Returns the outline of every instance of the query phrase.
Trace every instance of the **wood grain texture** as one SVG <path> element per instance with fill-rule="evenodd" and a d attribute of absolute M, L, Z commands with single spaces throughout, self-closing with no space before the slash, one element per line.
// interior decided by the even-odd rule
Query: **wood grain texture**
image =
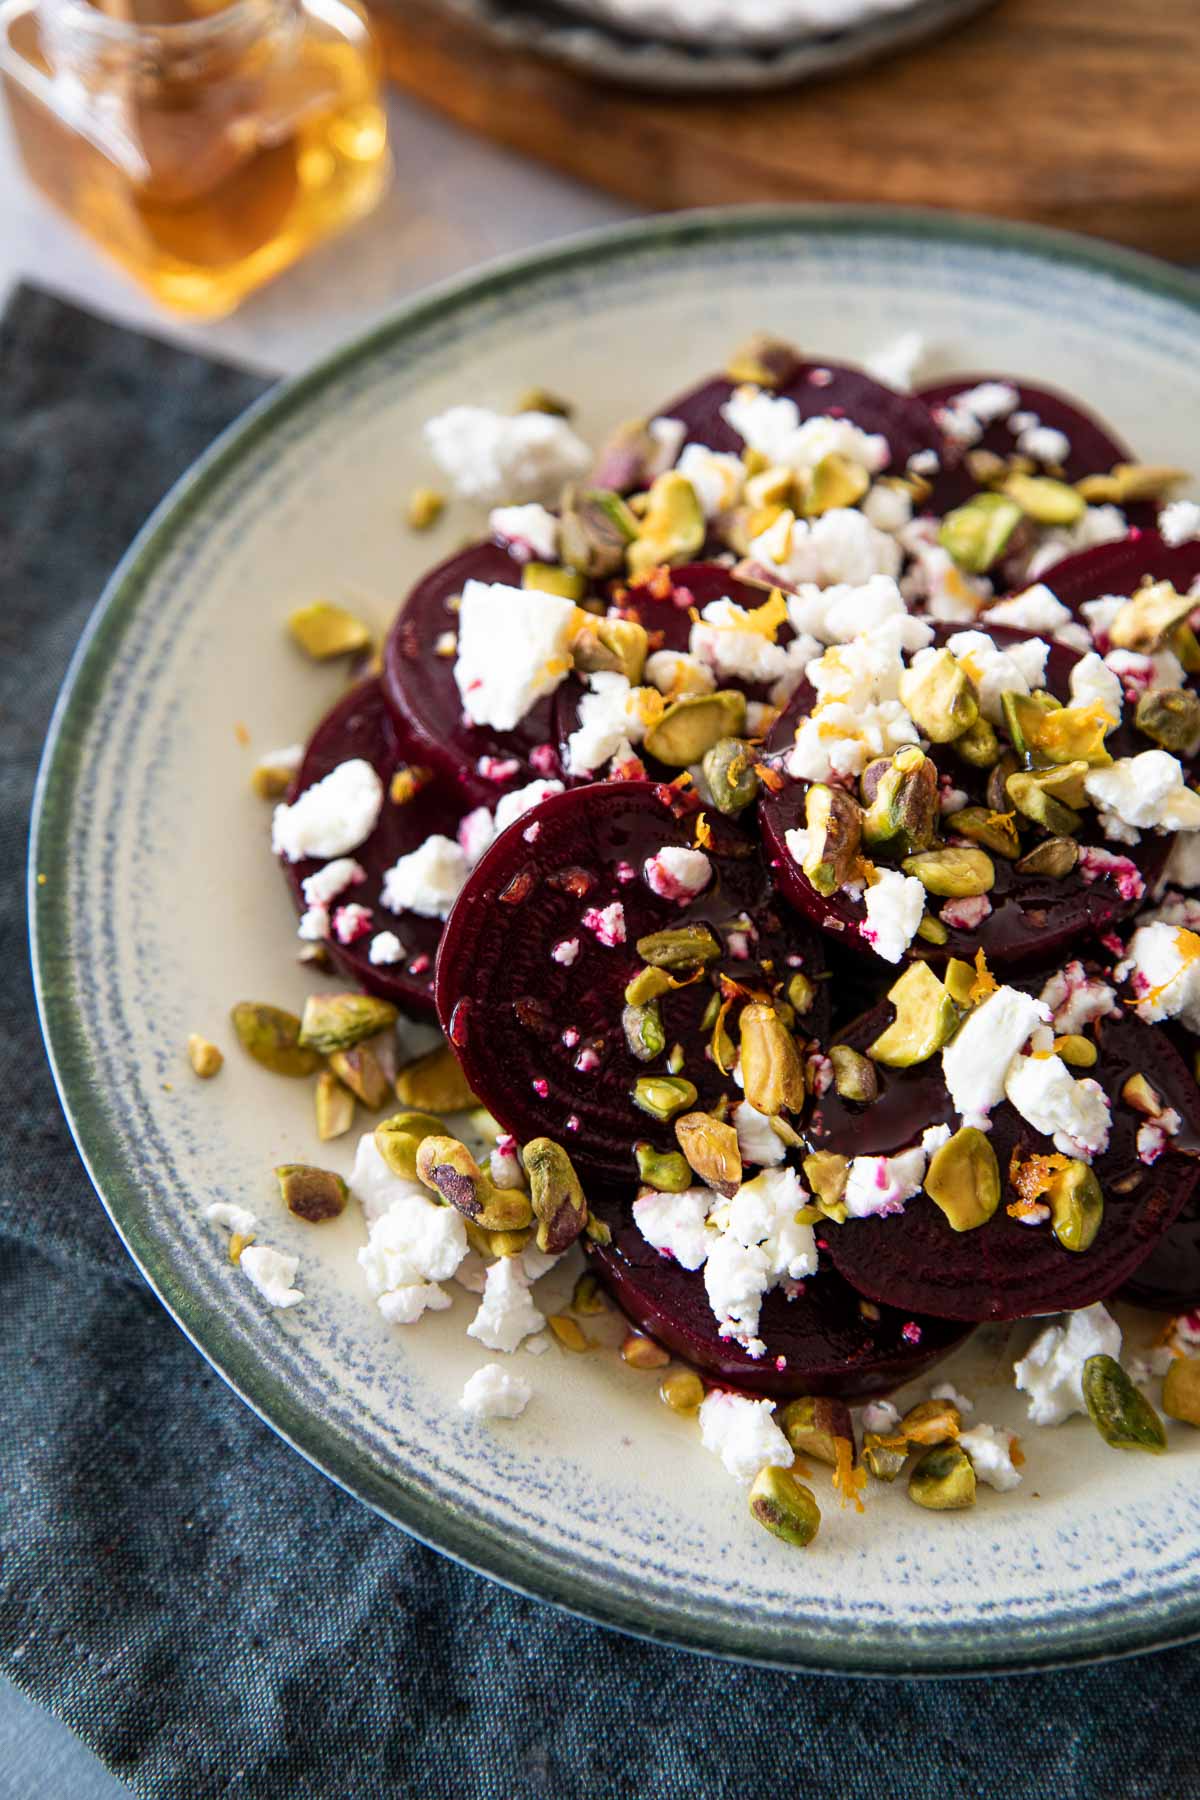
<path fill-rule="evenodd" d="M 1196 121 L 1197 72 L 1200 67 L 1200 0 L 1159 0 L 1133 8 L 1126 0 L 1006 0 L 943 40 L 830 82 L 763 95 L 659 97 L 589 81 L 538 57 L 505 49 L 423 0 L 395 0 L 374 13 L 390 76 L 402 87 L 472 129 L 648 207 L 668 209 L 734 202 L 795 200 L 930 205 L 1017 218 L 1090 232 L 1179 259 L 1200 259 L 1200 128 Z"/>

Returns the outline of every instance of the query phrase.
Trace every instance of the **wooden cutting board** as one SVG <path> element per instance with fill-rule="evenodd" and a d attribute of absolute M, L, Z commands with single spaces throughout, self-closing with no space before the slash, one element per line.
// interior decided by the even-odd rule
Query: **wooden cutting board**
<path fill-rule="evenodd" d="M 1088 231 L 1181 260 L 1200 260 L 1200 0 L 1006 0 L 944 39 L 822 84 L 757 95 L 668 97 L 596 83 L 531 54 L 508 50 L 424 0 L 396 0 L 374 13 L 390 74 L 400 86 L 462 124 L 653 210 L 756 201 L 876 202 L 942 206 Z"/>

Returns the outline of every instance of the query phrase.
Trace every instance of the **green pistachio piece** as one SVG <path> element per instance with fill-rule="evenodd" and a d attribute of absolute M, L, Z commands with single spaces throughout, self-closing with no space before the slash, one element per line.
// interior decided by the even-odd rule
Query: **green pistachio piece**
<path fill-rule="evenodd" d="M 1109 627 L 1109 639 L 1113 647 L 1149 654 L 1162 647 L 1174 629 L 1185 622 L 1198 605 L 1195 596 L 1178 592 L 1169 581 L 1160 581 L 1144 586 L 1125 602 Z"/>
<path fill-rule="evenodd" d="M 1049 838 L 1038 844 L 1017 862 L 1016 869 L 1020 874 L 1033 874 L 1054 879 L 1062 879 L 1072 871 L 1079 859 L 1079 845 L 1073 837 L 1056 836 Z"/>
<path fill-rule="evenodd" d="M 441 1120 L 431 1115 L 407 1110 L 378 1123 L 373 1134 L 376 1146 L 392 1173 L 411 1182 L 417 1180 L 417 1154 L 425 1138 L 445 1135 L 445 1127 Z"/>
<path fill-rule="evenodd" d="M 1000 740 L 990 722 L 980 716 L 970 728 L 953 741 L 954 752 L 970 766 L 978 768 L 991 768 L 1001 756 Z"/>
<path fill-rule="evenodd" d="M 806 1547 L 816 1537 L 820 1523 L 820 1509 L 812 1492 L 787 1469 L 769 1465 L 760 1470 L 750 1489 L 749 1502 L 751 1512 L 756 1521 L 775 1536 L 793 1547 Z"/>
<path fill-rule="evenodd" d="M 619 574 L 623 568 L 628 547 L 638 535 L 639 523 L 625 501 L 615 492 L 601 488 L 583 489 L 569 486 L 563 493 L 560 520 L 560 544 L 563 561 L 581 575 L 603 579 Z"/>
<path fill-rule="evenodd" d="M 329 660 L 340 656 L 362 652 L 370 647 L 371 635 L 368 627 L 343 608 L 323 601 L 319 601 L 293 611 L 288 618 L 288 630 L 294 640 L 305 653 L 315 660 Z"/>
<path fill-rule="evenodd" d="M 973 1505 L 976 1497 L 976 1476 L 969 1458 L 956 1443 L 944 1443 L 927 1450 L 912 1470 L 908 1485 L 909 1498 L 922 1507 L 932 1510 L 959 1510 Z"/>
<path fill-rule="evenodd" d="M 803 972 L 797 972 L 789 978 L 786 988 L 787 1002 L 793 1008 L 796 1015 L 803 1016 L 811 1010 L 816 998 L 815 984 Z"/>
<path fill-rule="evenodd" d="M 483 1232 L 503 1234 L 521 1232 L 530 1225 L 533 1216 L 529 1197 L 520 1189 L 496 1189 L 482 1172 L 466 1147 L 452 1137 L 431 1135 L 421 1142 L 416 1161 L 417 1178 Z"/>
<path fill-rule="evenodd" d="M 660 1152 L 647 1142 L 637 1142 L 634 1149 L 639 1177 L 642 1183 L 660 1192 L 682 1193 L 693 1185 L 693 1174 L 684 1156 L 678 1152 Z"/>
<path fill-rule="evenodd" d="M 1102 1222 L 1104 1207 L 1102 1191 L 1098 1179 L 1087 1163 L 1075 1159 L 1068 1161 L 1066 1168 L 1056 1171 L 1041 1198 L 1050 1207 L 1052 1229 L 1056 1238 L 1065 1249 L 1077 1252 L 1086 1251 L 1094 1240 Z"/>
<path fill-rule="evenodd" d="M 640 1005 L 627 1005 L 623 1011 L 622 1022 L 627 1047 L 638 1060 L 646 1062 L 653 1060 L 666 1049 L 666 1037 L 657 1000 L 652 1000 Z"/>
<path fill-rule="evenodd" d="M 1081 822 L 1080 808 L 1086 803 L 1085 777 L 1088 771 L 1088 763 L 1073 762 L 1051 769 L 1019 771 L 1008 776 L 1006 786 L 1009 800 L 1016 809 L 1057 837 L 1072 837 Z"/>
<path fill-rule="evenodd" d="M 812 885 L 821 895 L 832 895 L 850 879 L 857 865 L 862 833 L 862 811 L 854 797 L 841 789 L 818 783 L 809 787 L 806 796 L 806 820 L 809 847 L 801 867 Z"/>
<path fill-rule="evenodd" d="M 948 942 L 949 932 L 946 926 L 933 915 L 926 913 L 918 924 L 916 935 L 923 941 L 938 947 L 944 946 Z"/>
<path fill-rule="evenodd" d="M 407 522 L 413 530 L 423 531 L 431 528 L 443 511 L 446 503 L 445 496 L 436 490 L 426 486 L 418 486 L 412 490 L 409 496 L 406 509 Z"/>
<path fill-rule="evenodd" d="M 522 568 L 521 585 L 523 589 L 554 595 L 579 602 L 584 599 L 586 592 L 586 581 L 583 575 L 572 568 L 538 562 L 528 562 Z"/>
<path fill-rule="evenodd" d="M 727 736 L 721 738 L 706 751 L 702 760 L 703 774 L 714 804 L 723 815 L 732 816 L 742 811 L 758 797 L 760 782 L 755 767 L 756 756 L 750 745 L 737 737 Z"/>
<path fill-rule="evenodd" d="M 665 969 L 645 967 L 632 978 L 625 988 L 625 1000 L 631 1006 L 640 1007 L 670 991 L 673 985 L 672 979 Z"/>
<path fill-rule="evenodd" d="M 1200 1427 L 1200 1357 L 1175 1357 L 1168 1369 L 1164 1380 L 1162 1401 L 1164 1412 L 1171 1418 L 1194 1427 Z"/>
<path fill-rule="evenodd" d="M 977 977 L 975 968 L 969 963 L 961 959 L 952 957 L 948 961 L 942 977 L 946 989 L 958 1006 L 965 1008 L 970 1006 L 972 993 Z"/>
<path fill-rule="evenodd" d="M 973 574 L 984 574 L 1000 559 L 1023 516 L 1022 508 L 1007 495 L 989 492 L 978 494 L 945 516 L 940 527 L 938 541 L 961 569 Z"/>
<path fill-rule="evenodd" d="M 742 1181 L 742 1161 L 735 1127 L 698 1110 L 676 1119 L 674 1129 L 680 1148 L 690 1167 L 703 1182 L 727 1198 L 732 1198 Z"/>
<path fill-rule="evenodd" d="M 967 837 L 987 850 L 1008 860 L 1020 857 L 1021 847 L 1019 835 L 1010 814 L 995 814 L 985 807 L 969 807 L 949 815 L 945 821 L 947 829 L 956 835 Z"/>
<path fill-rule="evenodd" d="M 1200 674 L 1200 639 L 1189 624 L 1183 624 L 1176 627 L 1170 636 L 1169 645 L 1187 674 Z"/>
<path fill-rule="evenodd" d="M 1200 751 L 1200 699 L 1190 690 L 1166 689 L 1144 694 L 1139 700 L 1135 716 L 1137 729 L 1167 751 L 1190 759 Z"/>
<path fill-rule="evenodd" d="M 370 1110 L 377 1110 L 385 1104 L 392 1091 L 390 1082 L 380 1057 L 367 1041 L 347 1049 L 333 1052 L 329 1057 L 329 1068 L 339 1081 Z"/>
<path fill-rule="evenodd" d="M 985 791 L 985 802 L 990 811 L 1001 814 L 1012 810 L 1012 803 L 1007 790 L 1008 777 L 1024 768 L 1022 761 L 1012 749 L 1006 747 L 989 770 Z"/>
<path fill-rule="evenodd" d="M 1038 730 L 1048 712 L 1061 709 L 1061 702 L 1042 689 L 1023 696 L 1015 691 L 1006 691 L 1001 696 L 1001 706 L 1006 730 L 1018 755 L 1025 758 L 1035 749 Z"/>
<path fill-rule="evenodd" d="M 1110 473 L 1089 475 L 1076 484 L 1077 491 L 1091 504 L 1112 504 L 1123 506 L 1140 501 L 1158 500 L 1178 484 L 1190 479 L 1189 472 L 1168 466 L 1118 463 Z"/>
<path fill-rule="evenodd" d="M 330 995 L 313 995 L 307 999 L 300 1028 L 300 1045 L 325 1054 L 349 1048 L 394 1026 L 398 1016 L 398 1009 L 389 1002 L 361 993 L 342 993 Z"/>
<path fill-rule="evenodd" d="M 244 1002 L 235 1006 L 230 1015 L 240 1045 L 253 1059 L 274 1073 L 296 1077 L 308 1076 L 317 1069 L 320 1058 L 315 1050 L 300 1043 L 301 1020 L 293 1014 L 267 1004 Z"/>
<path fill-rule="evenodd" d="M 1085 1361 L 1082 1378 L 1082 1390 L 1088 1413 L 1100 1434 L 1111 1447 L 1160 1454 L 1167 1449 L 1166 1433 L 1158 1414 L 1114 1358 L 1107 1355 L 1093 1355 Z"/>
<path fill-rule="evenodd" d="M 664 1123 L 694 1105 L 699 1094 L 694 1084 L 682 1077 L 666 1076 L 646 1076 L 636 1079 L 633 1096 L 634 1103 L 641 1111 Z"/>
<path fill-rule="evenodd" d="M 999 1205 L 1001 1190 L 1000 1173 L 995 1153 L 987 1136 L 974 1127 L 963 1127 L 935 1152 L 928 1165 L 924 1182 L 925 1191 L 943 1213 L 954 1232 L 977 1229 L 991 1218 Z"/>
<path fill-rule="evenodd" d="M 928 848 L 936 839 L 939 816 L 938 772 L 935 763 L 915 746 L 908 746 L 894 754 L 889 762 L 879 759 L 865 770 L 863 791 L 866 808 L 861 821 L 862 840 L 873 850 L 885 850 L 895 854 L 912 853 Z"/>
<path fill-rule="evenodd" d="M 670 767 L 688 767 L 698 762 L 721 739 L 736 735 L 744 729 L 746 712 L 745 696 L 737 690 L 721 690 L 712 694 L 688 696 L 668 705 L 659 720 L 647 731 L 644 742 L 647 752 Z"/>
<path fill-rule="evenodd" d="M 581 1234 L 587 1219 L 587 1204 L 582 1187 L 569 1156 L 563 1148 L 548 1138 L 535 1138 L 522 1147 L 522 1160 L 529 1182 L 531 1206 L 537 1223 L 536 1240 L 538 1248 L 545 1254 L 560 1254 Z"/>
<path fill-rule="evenodd" d="M 900 698 L 913 721 L 931 742 L 941 744 L 949 743 L 960 737 L 974 725 L 979 717 L 978 701 L 969 677 L 950 651 L 944 648 L 923 660 L 918 667 L 907 669 L 901 677 L 899 689 Z"/>
<path fill-rule="evenodd" d="M 729 359 L 725 372 L 728 380 L 739 384 L 748 383 L 762 388 L 775 389 L 786 386 L 800 370 L 803 360 L 801 352 L 786 341 L 765 332 L 755 332 Z"/>
<path fill-rule="evenodd" d="M 848 1181 L 849 1159 L 838 1153 L 818 1150 L 805 1156 L 802 1164 L 807 1185 L 819 1202 L 823 1210 L 839 1206 Z"/>
<path fill-rule="evenodd" d="M 346 1182 L 336 1173 L 304 1165 L 280 1165 L 275 1170 L 283 1203 L 293 1215 L 309 1223 L 321 1223 L 340 1216 L 348 1201 L 349 1192 Z"/>
<path fill-rule="evenodd" d="M 315 1106 L 317 1133 L 320 1142 L 330 1141 L 344 1135 L 352 1128 L 355 1114 L 355 1097 L 329 1069 L 319 1072 L 315 1090 Z"/>
<path fill-rule="evenodd" d="M 843 1401 L 832 1397 L 818 1396 L 793 1399 L 780 1411 L 778 1422 L 792 1449 L 798 1456 L 811 1458 L 834 1467 L 846 1459 L 845 1449 L 839 1451 L 839 1443 L 849 1446 L 849 1463 L 855 1461 L 855 1435 L 849 1408 Z"/>
<path fill-rule="evenodd" d="M 894 1437 L 868 1431 L 863 1438 L 862 1461 L 873 1478 L 891 1483 L 897 1479 L 903 1470 L 909 1452 L 907 1442 L 901 1437 Z"/>
<path fill-rule="evenodd" d="M 862 465 L 839 453 L 831 452 L 820 459 L 811 472 L 804 495 L 802 510 L 807 517 L 815 517 L 835 509 L 851 508 L 859 503 L 870 487 L 870 476 Z"/>
<path fill-rule="evenodd" d="M 1006 723 L 1016 749 L 1024 757 L 1061 765 L 1083 760 L 1089 767 L 1104 766 L 1113 760 L 1103 740 L 1117 722 L 1092 702 L 1083 706 L 1064 707 L 1051 696 L 1039 691 L 1026 697 L 1007 692 L 1002 697 Z"/>
<path fill-rule="evenodd" d="M 477 1107 L 480 1103 L 467 1084 L 457 1059 L 449 1044 L 444 1044 L 409 1063 L 397 1075 L 395 1083 L 396 1096 L 403 1106 L 438 1115 L 463 1111 Z"/>
<path fill-rule="evenodd" d="M 786 1112 L 797 1114 L 803 1109 L 806 1096 L 803 1066 L 796 1043 L 772 1007 L 764 1003 L 752 1002 L 743 1007 L 739 1023 L 741 1055 L 740 1066 L 746 1100 L 758 1111 L 770 1117 Z"/>
<path fill-rule="evenodd" d="M 637 954 L 657 971 L 693 967 L 719 959 L 722 953 L 720 945 L 707 925 L 689 924 L 648 934 L 637 940 Z"/>
<path fill-rule="evenodd" d="M 941 896 L 958 898 L 975 897 L 988 893 L 995 883 L 995 868 L 991 859 L 982 849 L 950 847 L 942 850 L 929 850 L 905 858 L 901 865 L 905 874 L 917 877 L 928 892 Z"/>
<path fill-rule="evenodd" d="M 906 1412 L 899 1423 L 898 1431 L 909 1444 L 924 1447 L 954 1441 L 961 1429 L 961 1415 L 958 1407 L 945 1400 L 931 1399 L 919 1403 Z"/>
<path fill-rule="evenodd" d="M 878 1078 L 871 1060 L 846 1045 L 833 1045 L 828 1052 L 833 1068 L 835 1090 L 841 1098 L 863 1103 L 873 1102 L 878 1095 Z"/>
<path fill-rule="evenodd" d="M 649 576 L 657 566 L 683 564 L 693 559 L 703 546 L 707 530 L 704 512 L 694 488 L 688 480 L 676 471 L 668 471 L 656 479 L 650 488 L 645 511 L 637 526 L 637 537 L 627 546 L 626 557 L 629 573 L 636 580 Z"/>
<path fill-rule="evenodd" d="M 896 1009 L 896 1018 L 867 1049 L 872 1061 L 894 1068 L 911 1067 L 930 1058 L 949 1041 L 959 1024 L 960 1012 L 949 992 L 926 962 L 914 962 L 907 967 L 888 992 L 888 998 Z"/>
<path fill-rule="evenodd" d="M 1086 502 L 1076 489 L 1052 478 L 1016 472 L 1008 475 L 1003 484 L 1003 492 L 1018 505 L 1026 517 L 1043 526 L 1067 526 L 1075 523 L 1085 515 Z"/>
<path fill-rule="evenodd" d="M 518 413 L 535 412 L 563 418 L 569 420 L 574 416 L 574 408 L 571 403 L 545 389 L 535 386 L 525 391 L 515 408 Z"/>
<path fill-rule="evenodd" d="M 1055 1039 L 1055 1050 L 1062 1060 L 1072 1066 L 1085 1067 L 1094 1067 L 1098 1059 L 1098 1049 L 1093 1041 L 1078 1034 L 1066 1034 Z"/>
<path fill-rule="evenodd" d="M 648 647 L 648 635 L 644 626 L 632 620 L 597 618 L 590 621 L 575 642 L 573 657 L 576 668 L 588 672 L 614 672 L 622 674 L 633 686 L 637 686 L 642 678 Z"/>

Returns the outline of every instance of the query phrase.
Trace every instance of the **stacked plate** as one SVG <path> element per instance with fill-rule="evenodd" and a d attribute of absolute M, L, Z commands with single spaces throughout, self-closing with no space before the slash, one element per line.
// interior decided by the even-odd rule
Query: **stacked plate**
<path fill-rule="evenodd" d="M 991 0 L 442 0 L 450 10 L 473 21 L 504 42 L 551 56 L 592 74 L 626 83 L 671 90 L 754 90 L 819 78 L 881 57 L 934 36 L 983 8 Z"/>

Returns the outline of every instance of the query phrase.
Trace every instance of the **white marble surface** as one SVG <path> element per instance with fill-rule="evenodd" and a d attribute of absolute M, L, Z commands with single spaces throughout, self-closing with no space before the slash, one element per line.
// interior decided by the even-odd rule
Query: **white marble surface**
<path fill-rule="evenodd" d="M 396 173 L 391 191 L 373 218 L 292 270 L 227 321 L 197 327 L 162 312 L 48 208 L 22 179 L 6 119 L 0 120 L 0 305 L 15 282 L 28 279 L 107 316 L 271 373 L 293 373 L 383 316 L 407 295 L 494 258 L 577 230 L 630 217 L 633 209 L 477 139 L 405 99 L 393 97 L 390 110 Z M 57 1720 L 28 1702 L 0 1675 L 0 1800 L 114 1800 L 127 1793 Z"/>

